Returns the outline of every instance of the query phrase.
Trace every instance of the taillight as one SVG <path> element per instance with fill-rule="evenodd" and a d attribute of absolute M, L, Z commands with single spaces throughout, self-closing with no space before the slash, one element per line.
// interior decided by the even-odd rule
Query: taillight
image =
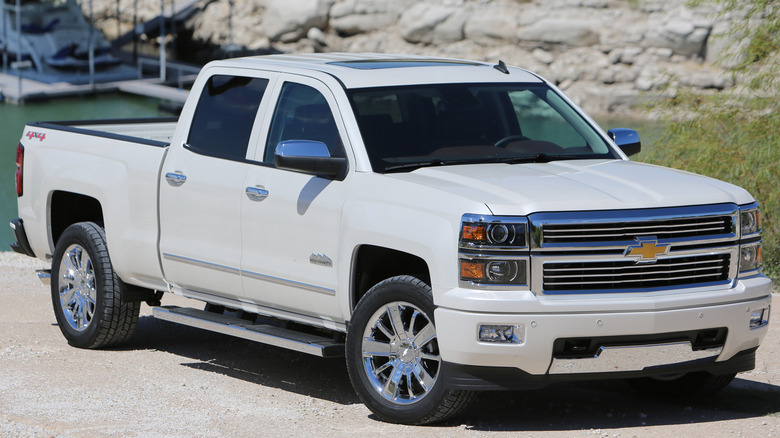
<path fill-rule="evenodd" d="M 20 142 L 17 147 L 16 160 L 16 171 L 15 176 L 17 196 L 20 197 L 23 195 L 23 170 L 24 152 L 24 148 Z"/>

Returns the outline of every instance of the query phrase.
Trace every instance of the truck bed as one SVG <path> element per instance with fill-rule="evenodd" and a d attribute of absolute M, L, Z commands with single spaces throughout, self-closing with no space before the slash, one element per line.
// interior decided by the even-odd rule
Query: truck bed
<path fill-rule="evenodd" d="M 32 123 L 28 126 L 67 131 L 87 135 L 104 137 L 159 146 L 163 146 L 169 144 L 177 124 L 177 118 L 172 117 L 154 118 L 91 120 L 44 122 Z"/>

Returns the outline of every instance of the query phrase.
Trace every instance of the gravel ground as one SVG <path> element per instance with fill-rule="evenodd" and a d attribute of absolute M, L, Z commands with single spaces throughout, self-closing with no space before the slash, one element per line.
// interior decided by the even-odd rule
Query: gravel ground
<path fill-rule="evenodd" d="M 0 437 L 221 437 L 280 436 L 408 436 L 435 437 L 470 436 L 627 437 L 717 437 L 721 436 L 780 437 L 780 326 L 775 322 L 758 353 L 756 370 L 741 375 L 715 399 L 691 401 L 670 400 L 665 403 L 643 399 L 621 381 L 553 386 L 538 391 L 485 393 L 461 416 L 447 423 L 423 428 L 381 423 L 359 402 L 350 385 L 342 360 L 322 359 L 153 319 L 150 308 L 143 304 L 138 328 L 129 343 L 117 349 L 90 351 L 69 347 L 60 333 L 51 309 L 49 290 L 35 278 L 34 269 L 44 266 L 38 260 L 0 251 L 0 300 L 6 307 L 6 317 L 0 320 Z M 166 295 L 162 304 L 188 305 L 188 300 Z"/>

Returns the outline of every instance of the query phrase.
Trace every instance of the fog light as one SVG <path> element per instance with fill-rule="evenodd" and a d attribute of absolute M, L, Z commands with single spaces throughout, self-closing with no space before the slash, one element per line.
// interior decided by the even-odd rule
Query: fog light
<path fill-rule="evenodd" d="M 524 325 L 486 325 L 479 325 L 479 332 L 478 339 L 480 342 L 499 343 L 520 344 L 524 342 Z"/>
<path fill-rule="evenodd" d="M 767 325 L 769 321 L 769 317 L 770 311 L 769 307 L 751 311 L 749 326 L 750 330 L 761 328 Z"/>

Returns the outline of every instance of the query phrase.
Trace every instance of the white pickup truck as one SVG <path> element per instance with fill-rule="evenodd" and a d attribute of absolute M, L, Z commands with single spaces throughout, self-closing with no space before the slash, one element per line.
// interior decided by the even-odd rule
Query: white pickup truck
<path fill-rule="evenodd" d="M 527 70 L 488 63 L 385 55 L 315 54 L 245 58 L 209 63 L 201 72 L 178 120 L 43 122 L 26 125 L 17 152 L 18 220 L 13 221 L 16 251 L 52 262 L 51 269 L 38 274 L 50 282 L 54 310 L 62 333 L 73 347 L 104 348 L 128 340 L 138 319 L 140 302 L 147 302 L 159 318 L 326 357 L 345 356 L 350 378 L 360 398 L 380 419 L 416 425 L 445 419 L 465 407 L 475 390 L 533 388 L 560 381 L 624 378 L 646 393 L 698 395 L 712 393 L 727 385 L 738 372 L 754 369 L 756 350 L 767 332 L 771 300 L 771 281 L 761 273 L 761 228 L 758 204 L 745 190 L 726 183 L 680 171 L 632 162 L 626 157 L 641 147 L 636 132 L 622 128 L 605 133 L 555 86 Z M 163 292 L 205 301 L 204 310 L 159 305 Z"/>

